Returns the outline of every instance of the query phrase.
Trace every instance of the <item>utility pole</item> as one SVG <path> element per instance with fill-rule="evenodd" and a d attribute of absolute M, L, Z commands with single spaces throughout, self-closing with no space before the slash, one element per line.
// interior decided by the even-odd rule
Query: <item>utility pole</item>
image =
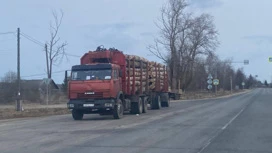
<path fill-rule="evenodd" d="M 47 90 L 46 88 L 47 92 L 47 101 L 46 103 L 48 106 L 49 102 L 49 79 L 47 79 L 46 84 Z"/>
<path fill-rule="evenodd" d="M 49 70 L 48 57 L 48 51 L 47 44 L 45 44 L 45 49 L 46 59 L 47 73 L 48 79 L 49 77 Z"/>
<path fill-rule="evenodd" d="M 18 89 L 17 94 L 16 109 L 16 111 L 20 111 L 22 110 L 21 101 L 21 89 L 20 85 L 21 87 L 20 81 L 21 83 L 20 78 L 20 28 L 17 28 L 17 91 Z"/>
<path fill-rule="evenodd" d="M 217 96 L 217 85 L 215 85 L 215 93 Z M 215 79 L 219 79 L 217 77 L 217 66 L 216 68 L 216 74 Z"/>
<path fill-rule="evenodd" d="M 47 44 L 45 44 L 45 48 L 46 60 L 47 72 L 46 87 L 46 103 L 48 106 L 49 102 L 49 82 L 48 84 L 49 78 L 49 71 L 48 56 L 48 49 Z"/>
<path fill-rule="evenodd" d="M 231 91 L 231 95 L 232 93 L 232 76 L 230 76 L 230 81 Z"/>

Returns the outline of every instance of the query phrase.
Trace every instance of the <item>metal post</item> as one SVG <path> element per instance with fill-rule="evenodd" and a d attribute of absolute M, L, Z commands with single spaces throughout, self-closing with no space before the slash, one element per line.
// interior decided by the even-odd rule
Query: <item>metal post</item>
<path fill-rule="evenodd" d="M 67 93 L 68 83 L 68 73 L 66 69 L 65 73 L 65 77 L 64 81 L 65 85 L 65 90 L 64 88 L 65 93 Z"/>
<path fill-rule="evenodd" d="M 48 106 L 49 102 L 49 80 L 48 78 L 46 82 L 47 86 L 47 101 L 46 103 Z"/>
<path fill-rule="evenodd" d="M 215 79 L 219 79 L 217 77 L 217 66 L 216 68 Z M 215 96 L 217 93 L 217 85 L 215 85 Z"/>
<path fill-rule="evenodd" d="M 45 44 L 45 48 L 46 60 L 47 74 L 47 78 L 49 78 L 49 70 L 48 57 L 48 49 L 47 44 Z"/>
<path fill-rule="evenodd" d="M 232 93 L 232 77 L 231 75 L 230 79 L 231 91 L 231 95 Z"/>
<path fill-rule="evenodd" d="M 21 103 L 21 94 L 20 91 L 21 93 L 20 89 L 21 91 L 20 87 L 21 89 L 20 84 L 20 28 L 17 28 L 17 96 L 16 107 L 16 111 L 20 111 L 22 110 Z"/>
<path fill-rule="evenodd" d="M 48 82 L 50 75 L 49 76 L 49 71 L 48 56 L 48 48 L 46 43 L 45 46 L 45 52 L 46 56 L 44 57 L 46 57 L 46 61 L 47 73 L 46 88 L 46 103 L 48 106 L 49 100 L 49 91 Z"/>

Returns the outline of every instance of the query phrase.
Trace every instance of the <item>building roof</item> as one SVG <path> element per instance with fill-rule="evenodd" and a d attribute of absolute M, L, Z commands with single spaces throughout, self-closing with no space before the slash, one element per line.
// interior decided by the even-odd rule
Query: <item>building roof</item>
<path fill-rule="evenodd" d="M 47 84 L 48 82 L 50 86 L 48 87 L 51 89 L 55 89 L 59 90 L 60 89 L 58 85 L 53 81 L 55 80 L 49 79 L 36 79 L 34 80 L 21 80 L 21 90 L 45 90 L 47 86 Z M 4 89 L 8 86 L 11 86 L 12 84 L 13 88 L 17 87 L 17 86 L 16 82 L 11 82 L 13 83 L 7 82 L 0 82 L 0 90 L 6 90 Z"/>
<path fill-rule="evenodd" d="M 35 80 L 22 80 L 21 83 L 22 89 L 35 89 L 42 88 L 42 87 L 47 85 L 47 83 L 50 83 L 50 87 L 54 89 L 59 89 L 59 88 L 54 81 L 55 80 L 49 79 L 50 80 L 44 79 L 37 79 Z"/>

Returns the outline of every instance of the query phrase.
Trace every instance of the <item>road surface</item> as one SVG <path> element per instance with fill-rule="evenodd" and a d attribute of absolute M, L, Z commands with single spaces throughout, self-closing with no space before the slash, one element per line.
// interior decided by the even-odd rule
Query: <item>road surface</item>
<path fill-rule="evenodd" d="M 118 153 L 202 153 L 272 153 L 272 89 L 256 89 L 248 93 L 227 98 L 209 100 L 187 101 L 171 103 L 171 107 L 160 110 L 151 110 L 146 114 L 137 116 L 135 115 L 126 115 L 122 120 L 113 120 L 111 116 L 85 115 L 83 121 L 76 121 L 72 120 L 71 115 L 64 115 L 47 117 L 9 120 L 4 120 L 0 121 L 0 152 L 3 153 L 40 153 L 38 152 L 48 153 Z"/>

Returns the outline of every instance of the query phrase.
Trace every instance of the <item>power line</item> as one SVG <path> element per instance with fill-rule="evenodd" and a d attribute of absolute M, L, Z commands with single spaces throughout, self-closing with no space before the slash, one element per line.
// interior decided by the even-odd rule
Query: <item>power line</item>
<path fill-rule="evenodd" d="M 26 34 L 21 32 L 21 35 L 27 39 L 40 46 L 44 47 L 44 44 L 36 39 Z M 74 55 L 72 54 L 66 53 L 67 56 L 76 57 L 82 57 L 78 55 Z M 56 50 L 52 50 L 52 51 L 57 52 Z"/>
<path fill-rule="evenodd" d="M 13 34 L 16 32 L 1 32 L 0 35 Z"/>
<path fill-rule="evenodd" d="M 76 57 L 80 57 L 82 56 L 70 54 L 66 53 L 67 56 Z"/>
<path fill-rule="evenodd" d="M 48 74 L 46 73 L 42 73 L 38 74 L 34 74 L 25 76 L 22 76 L 22 78 L 25 77 L 23 78 L 29 77 L 40 76 L 44 76 Z M 65 70 L 60 70 L 62 71 L 58 71 L 52 72 L 52 74 L 61 73 L 67 71 Z"/>
<path fill-rule="evenodd" d="M 21 35 L 23 35 L 41 44 L 43 44 L 43 43 L 36 39 L 30 36 L 25 33 L 21 32 Z"/>
<path fill-rule="evenodd" d="M 0 35 L 2 35 L 13 34 L 13 36 L 16 36 L 16 33 L 14 32 L 4 32 L 0 33 Z M 10 40 L 14 40 L 14 38 L 12 39 L 0 39 L 1 44 L 3 42 L 5 42 Z M 2 37 L 1 36 L 1 38 L 2 38 Z"/>
<path fill-rule="evenodd" d="M 40 46 L 44 47 L 44 44 L 41 42 L 28 35 L 24 33 L 21 33 L 22 36 L 36 44 Z"/>

